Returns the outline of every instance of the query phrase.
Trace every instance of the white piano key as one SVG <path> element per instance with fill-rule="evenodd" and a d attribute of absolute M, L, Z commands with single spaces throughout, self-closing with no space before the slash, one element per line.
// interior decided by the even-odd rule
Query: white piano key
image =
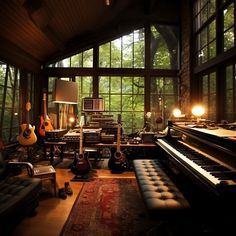
<path fill-rule="evenodd" d="M 211 183 L 214 185 L 220 184 L 220 180 L 205 170 L 200 166 L 195 163 L 191 160 L 189 159 L 184 155 L 178 151 L 170 145 L 164 140 L 162 139 L 158 139 L 157 142 L 168 151 L 169 151 L 174 154 L 177 158 L 179 158 L 184 162 L 190 166 L 196 171 L 209 181 Z"/>

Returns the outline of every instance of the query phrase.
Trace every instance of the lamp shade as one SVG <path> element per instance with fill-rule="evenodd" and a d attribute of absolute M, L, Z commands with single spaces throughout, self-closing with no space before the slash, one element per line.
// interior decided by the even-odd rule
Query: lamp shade
<path fill-rule="evenodd" d="M 71 81 L 59 80 L 55 80 L 55 83 L 53 95 L 53 102 L 56 103 L 76 104 L 77 104 L 78 96 L 78 84 L 75 82 Z"/>

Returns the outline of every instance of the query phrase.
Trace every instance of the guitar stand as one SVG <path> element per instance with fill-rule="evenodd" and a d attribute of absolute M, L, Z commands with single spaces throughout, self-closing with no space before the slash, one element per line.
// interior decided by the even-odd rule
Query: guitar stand
<path fill-rule="evenodd" d="M 88 174 L 84 175 L 75 175 L 74 178 L 71 179 L 72 182 L 79 181 L 81 181 L 88 180 L 89 176 Z"/>

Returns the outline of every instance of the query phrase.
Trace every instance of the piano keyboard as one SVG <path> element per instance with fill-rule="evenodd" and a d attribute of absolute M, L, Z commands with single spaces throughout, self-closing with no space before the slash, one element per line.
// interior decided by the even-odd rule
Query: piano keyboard
<path fill-rule="evenodd" d="M 157 139 L 157 144 L 161 147 L 168 153 L 179 161 L 186 166 L 192 169 L 206 180 L 213 186 L 215 187 L 220 184 L 229 185 L 236 185 L 236 172 L 233 171 L 208 158 L 202 154 L 190 148 L 179 142 L 171 140 L 161 139 Z"/>

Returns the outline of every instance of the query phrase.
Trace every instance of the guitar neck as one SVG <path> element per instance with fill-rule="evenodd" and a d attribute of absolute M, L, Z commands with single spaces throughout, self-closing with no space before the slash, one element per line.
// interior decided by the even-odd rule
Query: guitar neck
<path fill-rule="evenodd" d="M 30 111 L 26 110 L 26 128 L 29 129 L 29 112 Z"/>
<path fill-rule="evenodd" d="M 122 125 L 118 124 L 117 133 L 117 152 L 120 152 L 120 136 L 121 130 L 121 126 Z"/>
<path fill-rule="evenodd" d="M 79 152 L 80 155 L 83 154 L 83 128 L 84 127 L 80 126 L 80 143 L 79 141 L 80 145 Z"/>
<path fill-rule="evenodd" d="M 46 94 L 44 94 L 43 97 L 43 115 L 45 121 L 47 118 L 47 109 L 46 98 Z"/>

